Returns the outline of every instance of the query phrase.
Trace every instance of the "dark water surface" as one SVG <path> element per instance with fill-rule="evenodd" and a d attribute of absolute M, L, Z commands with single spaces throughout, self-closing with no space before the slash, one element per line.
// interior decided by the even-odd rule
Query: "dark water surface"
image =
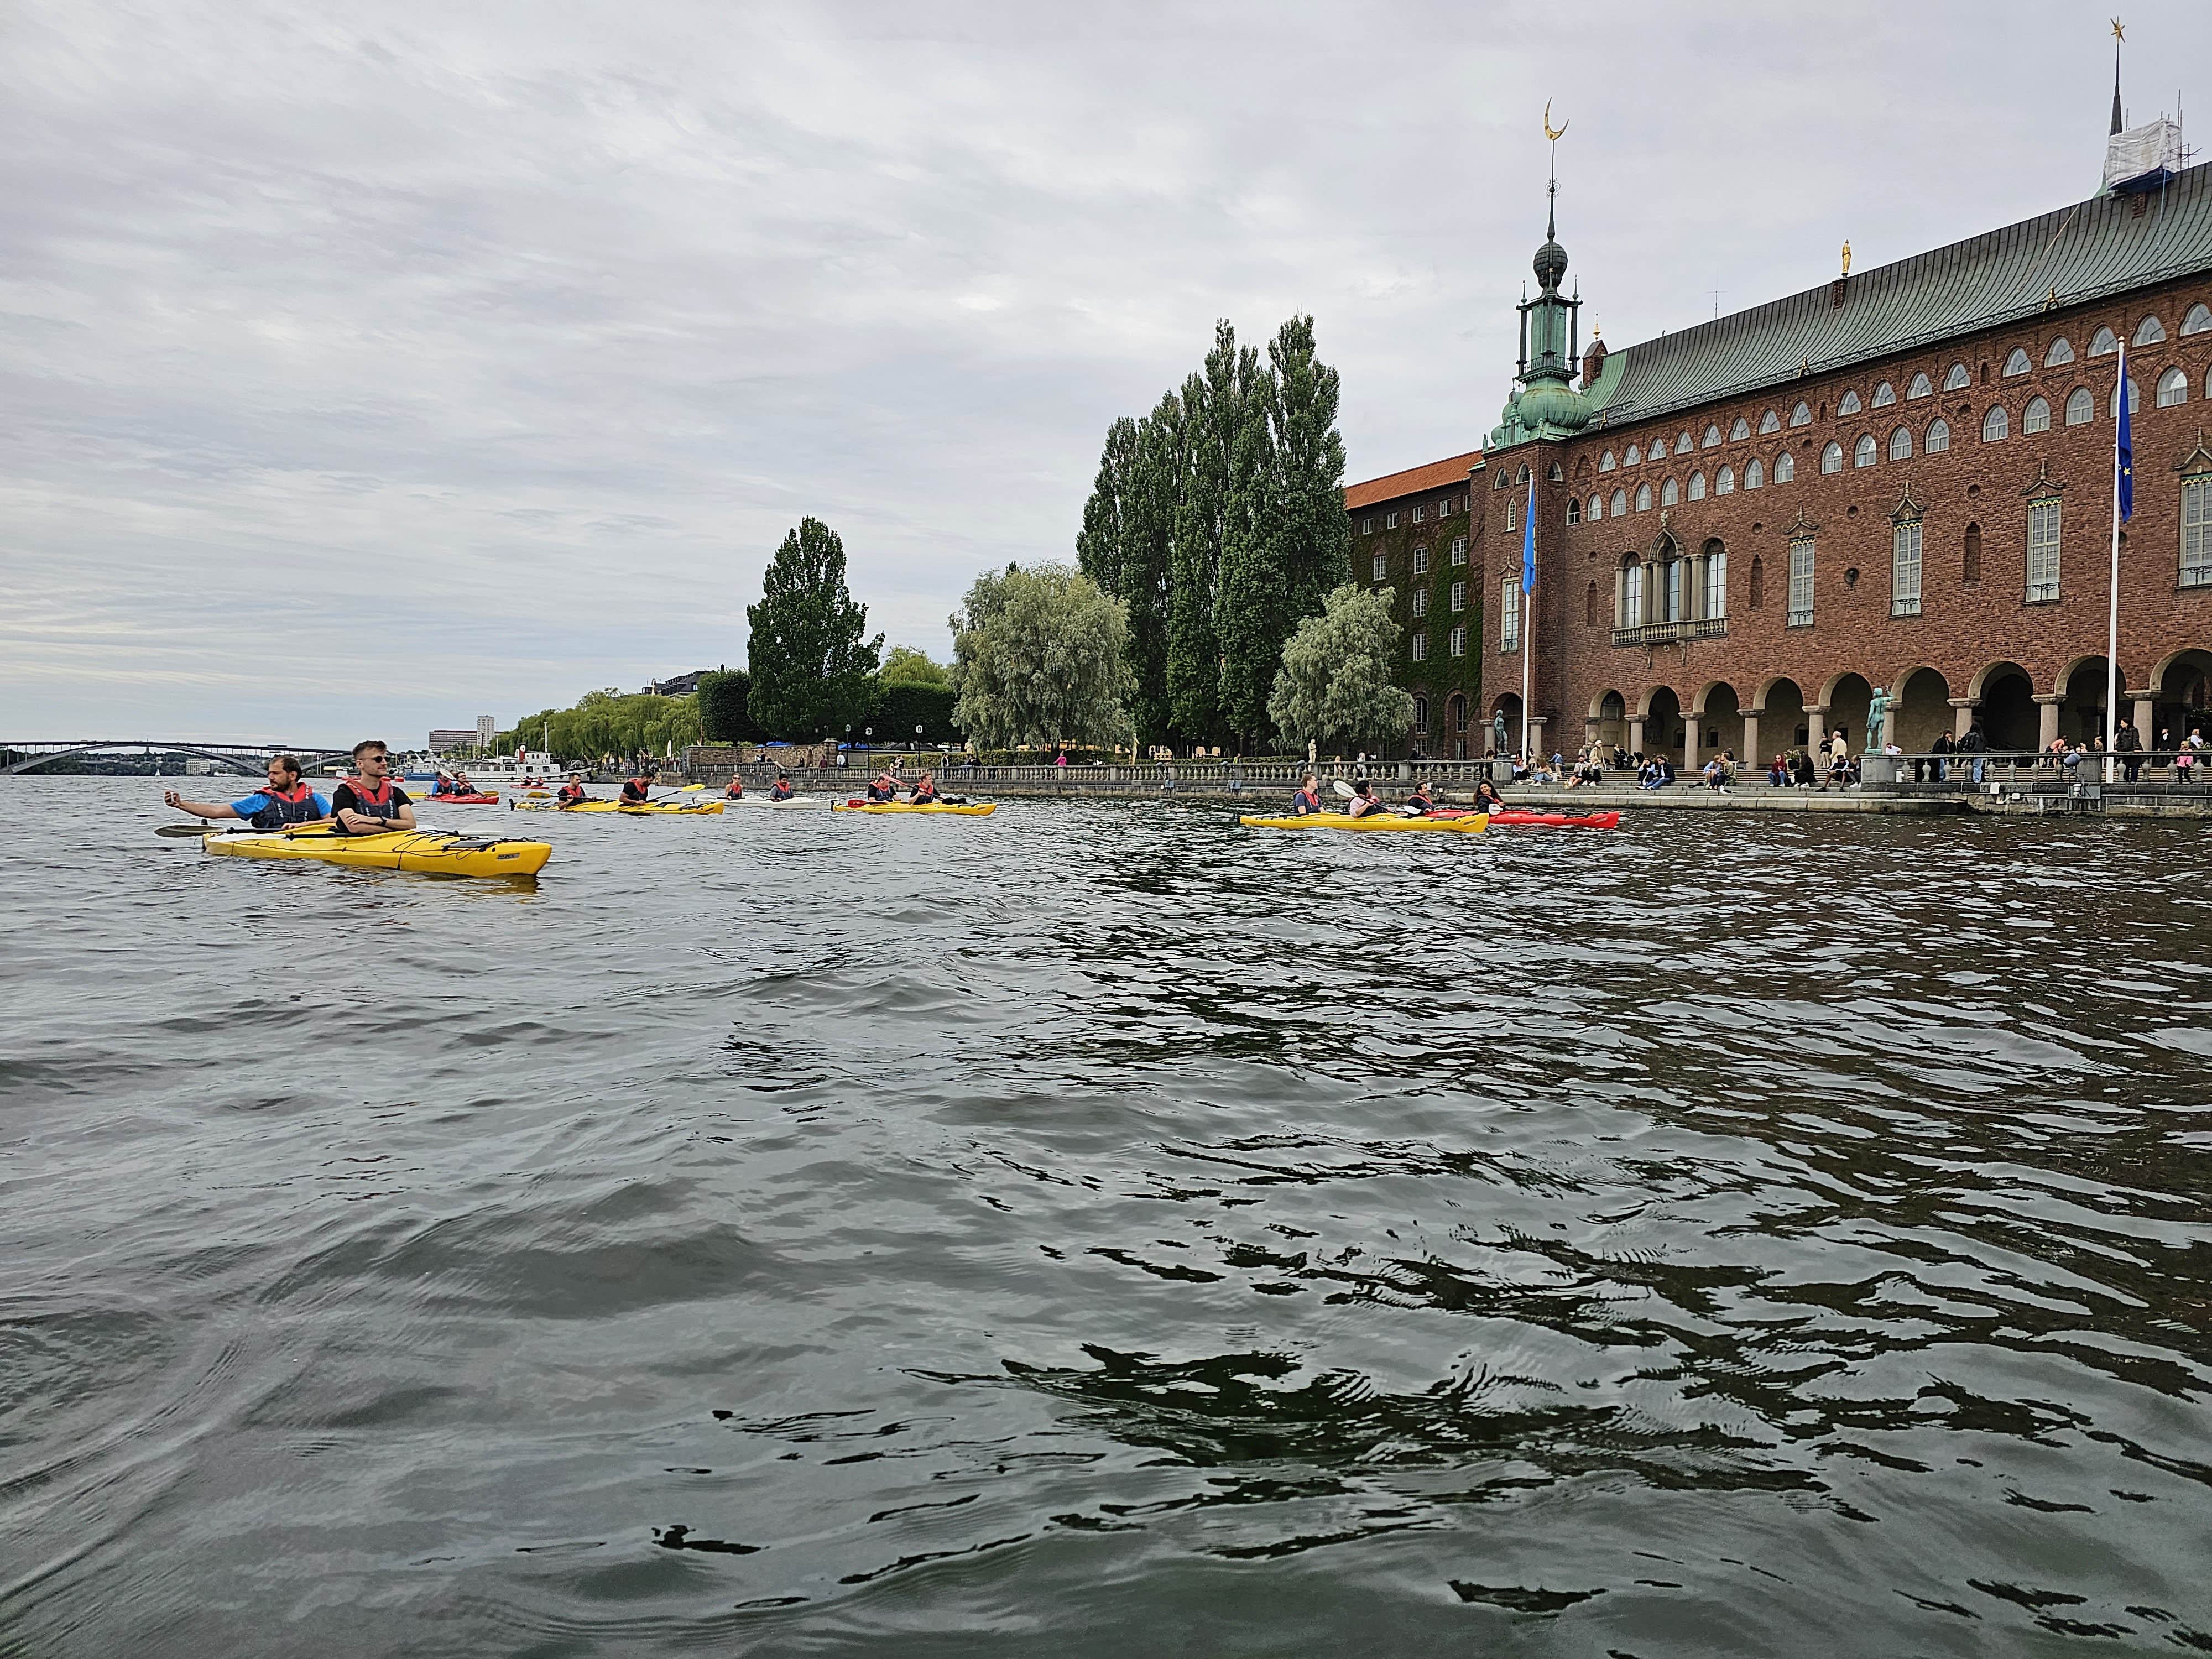
<path fill-rule="evenodd" d="M 1009 804 L 988 822 L 750 812 L 687 822 L 496 815 L 557 843 L 536 888 L 214 860 L 147 833 L 162 816 L 147 781 L 0 781 L 12 835 L 0 878 L 0 1650 L 12 1656 L 397 1654 L 2049 1654 L 2212 1651 L 2211 931 L 2197 827 L 1648 814 L 1613 836 L 1297 836 L 1239 831 L 1218 808 Z"/>

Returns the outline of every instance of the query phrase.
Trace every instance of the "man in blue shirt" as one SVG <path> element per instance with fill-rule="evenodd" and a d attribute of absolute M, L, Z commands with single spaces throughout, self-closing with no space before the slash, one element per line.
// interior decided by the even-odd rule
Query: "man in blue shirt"
<path fill-rule="evenodd" d="M 277 755 L 267 762 L 265 787 L 229 805 L 196 803 L 184 799 L 176 790 L 165 793 L 165 804 L 204 819 L 242 819 L 255 830 L 279 830 L 294 823 L 316 821 L 330 816 L 327 801 L 302 783 L 301 763 L 290 755 Z"/>

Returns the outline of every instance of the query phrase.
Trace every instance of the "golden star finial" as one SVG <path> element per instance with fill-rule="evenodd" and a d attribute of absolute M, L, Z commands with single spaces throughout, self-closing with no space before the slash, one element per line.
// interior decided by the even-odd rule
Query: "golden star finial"
<path fill-rule="evenodd" d="M 2116 41 L 2123 41 L 2124 38 L 2122 21 L 2115 17 L 2112 21 L 2112 30 Z"/>

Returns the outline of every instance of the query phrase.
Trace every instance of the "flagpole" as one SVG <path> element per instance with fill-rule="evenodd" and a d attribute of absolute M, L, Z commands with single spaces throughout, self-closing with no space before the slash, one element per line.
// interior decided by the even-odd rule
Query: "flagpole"
<path fill-rule="evenodd" d="M 2117 666 L 2119 590 L 2119 540 L 2121 517 L 2122 453 L 2120 437 L 2128 423 L 2126 356 L 2124 346 L 2119 354 L 2115 398 L 2116 420 L 2111 519 L 2111 546 L 2107 665 L 2107 699 L 2104 781 L 2107 786 L 2117 782 L 2117 703 L 2118 689 Z"/>

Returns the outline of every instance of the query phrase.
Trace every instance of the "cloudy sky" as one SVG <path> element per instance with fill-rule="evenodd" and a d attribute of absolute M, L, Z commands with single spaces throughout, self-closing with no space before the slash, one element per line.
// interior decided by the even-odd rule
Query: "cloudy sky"
<path fill-rule="evenodd" d="M 1545 100 L 1562 120 L 1560 229 L 1593 318 L 1615 346 L 1825 281 L 1847 235 L 1859 270 L 2085 197 L 2096 186 L 2111 94 L 2107 9 L 2026 1 L 1815 9 L 1692 3 L 1192 5 L 646 3 L 6 0 L 0 33 L 0 738 L 88 735 L 396 740 L 745 656 L 744 610 L 781 533 L 809 512 L 842 532 L 854 592 L 891 640 L 946 654 L 945 617 L 978 568 L 1068 554 L 1108 422 L 1143 410 L 1197 362 L 1219 316 L 1254 337 L 1306 310 L 1342 378 L 1352 479 L 1475 447 L 1509 388 L 1519 288 L 1542 229 Z M 2128 3 L 2130 118 L 2173 106 L 2176 77 L 2212 40 L 2202 0 Z"/>

